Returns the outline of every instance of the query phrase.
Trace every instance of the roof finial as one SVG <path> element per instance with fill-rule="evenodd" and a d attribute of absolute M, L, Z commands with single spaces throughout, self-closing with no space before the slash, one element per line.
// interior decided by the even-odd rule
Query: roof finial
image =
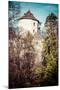
<path fill-rule="evenodd" d="M 27 11 L 30 12 L 30 9 Z"/>

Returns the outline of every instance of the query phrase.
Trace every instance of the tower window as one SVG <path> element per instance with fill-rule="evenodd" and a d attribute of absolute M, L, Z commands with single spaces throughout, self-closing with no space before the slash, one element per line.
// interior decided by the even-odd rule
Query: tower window
<path fill-rule="evenodd" d="M 35 30 L 32 31 L 35 32 Z"/>
<path fill-rule="evenodd" d="M 35 27 L 35 22 L 33 24 Z"/>

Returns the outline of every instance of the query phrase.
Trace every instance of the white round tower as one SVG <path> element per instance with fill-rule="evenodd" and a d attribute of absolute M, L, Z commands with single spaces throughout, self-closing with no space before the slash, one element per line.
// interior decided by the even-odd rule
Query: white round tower
<path fill-rule="evenodd" d="M 18 24 L 20 32 L 22 29 L 22 32 L 24 32 L 28 31 L 32 34 L 34 35 L 37 31 L 39 27 L 39 25 L 42 23 L 38 22 L 40 21 L 36 19 L 33 14 L 29 11 L 28 12 L 24 14 L 20 19 L 19 17 L 19 26 Z"/>

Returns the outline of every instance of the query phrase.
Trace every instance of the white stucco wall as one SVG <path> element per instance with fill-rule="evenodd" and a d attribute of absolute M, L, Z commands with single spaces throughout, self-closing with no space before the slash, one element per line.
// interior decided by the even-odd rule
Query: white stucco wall
<path fill-rule="evenodd" d="M 28 19 L 22 19 L 19 21 L 19 25 L 18 25 L 20 30 L 24 29 L 22 30 L 26 31 L 30 31 L 30 33 L 35 34 L 33 33 L 37 32 L 38 26 L 38 22 L 34 20 Z M 34 23 L 35 23 L 35 24 L 34 25 Z"/>

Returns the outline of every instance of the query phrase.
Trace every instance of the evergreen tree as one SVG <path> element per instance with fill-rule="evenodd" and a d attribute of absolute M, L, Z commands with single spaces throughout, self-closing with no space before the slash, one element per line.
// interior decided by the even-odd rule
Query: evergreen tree
<path fill-rule="evenodd" d="M 46 82 L 45 80 L 46 83 L 44 84 L 49 85 L 55 85 L 56 84 L 57 86 L 58 82 L 58 33 L 57 35 L 58 29 L 58 20 L 56 16 L 54 16 L 56 15 L 52 13 L 48 16 L 47 16 L 45 24 L 46 32 L 46 34 L 44 42 L 44 59 L 43 63 L 45 63 L 45 70 L 46 80 L 45 78 Z"/>

